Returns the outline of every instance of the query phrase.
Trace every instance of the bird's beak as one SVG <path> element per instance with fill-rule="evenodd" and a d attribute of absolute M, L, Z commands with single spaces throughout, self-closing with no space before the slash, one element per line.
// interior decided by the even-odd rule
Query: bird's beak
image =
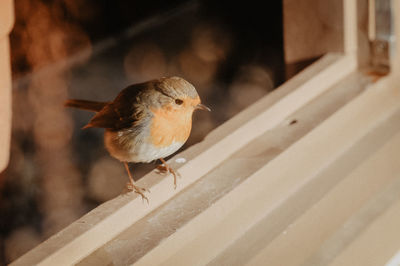
<path fill-rule="evenodd" d="M 202 104 L 199 104 L 195 106 L 195 109 L 198 109 L 207 111 L 211 111 L 212 110 L 208 107 Z"/>

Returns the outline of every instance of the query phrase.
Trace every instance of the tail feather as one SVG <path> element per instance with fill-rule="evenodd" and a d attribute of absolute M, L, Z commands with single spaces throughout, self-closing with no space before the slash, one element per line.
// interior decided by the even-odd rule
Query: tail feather
<path fill-rule="evenodd" d="M 108 103 L 109 102 L 97 102 L 84 100 L 70 99 L 65 102 L 65 106 L 68 107 L 72 107 L 86 110 L 90 111 L 97 112 L 101 111 Z"/>

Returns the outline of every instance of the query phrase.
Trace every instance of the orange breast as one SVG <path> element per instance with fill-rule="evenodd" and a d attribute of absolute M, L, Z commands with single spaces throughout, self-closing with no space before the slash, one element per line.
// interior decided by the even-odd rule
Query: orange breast
<path fill-rule="evenodd" d="M 192 121 L 192 112 L 185 110 L 187 109 L 175 110 L 168 110 L 168 108 L 159 108 L 161 109 L 152 110 L 154 117 L 153 117 L 150 129 L 150 140 L 154 146 L 161 148 L 170 146 L 174 142 L 185 143 L 189 136 L 191 131 Z"/>

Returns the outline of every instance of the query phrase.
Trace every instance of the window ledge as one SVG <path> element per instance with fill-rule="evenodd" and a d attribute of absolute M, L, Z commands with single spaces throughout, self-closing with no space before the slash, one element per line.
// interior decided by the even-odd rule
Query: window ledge
<path fill-rule="evenodd" d="M 14 262 L 14 265 L 32 264 L 51 265 L 62 263 L 71 264 L 78 262 L 134 224 L 186 189 L 192 189 L 191 185 L 224 162 L 229 158 L 254 141 L 271 131 L 275 130 L 278 137 L 279 128 L 288 125 L 290 119 L 294 114 L 325 93 L 340 80 L 355 72 L 357 64 L 354 57 L 337 54 L 328 54 L 279 88 L 209 134 L 204 141 L 173 157 L 170 161 L 172 166 L 179 171 L 182 176 L 178 183 L 178 187 L 175 191 L 172 187 L 170 178 L 161 177 L 153 171 L 141 179 L 138 184 L 151 190 L 150 203 L 146 204 L 134 193 L 127 193 L 101 205 Z M 182 165 L 177 165 L 174 160 L 179 157 L 186 158 L 186 163 Z M 217 193 L 216 198 L 221 198 L 225 192 Z M 277 154 L 272 153 L 270 159 Z M 232 189 L 237 184 L 233 183 Z"/>

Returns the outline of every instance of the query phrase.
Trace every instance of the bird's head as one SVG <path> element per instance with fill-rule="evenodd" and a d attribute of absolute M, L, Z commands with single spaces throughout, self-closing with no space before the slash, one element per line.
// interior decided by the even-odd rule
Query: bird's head
<path fill-rule="evenodd" d="M 162 78 L 154 82 L 154 88 L 157 92 L 157 101 L 161 104 L 162 108 L 169 110 L 167 111 L 185 113 L 192 115 L 193 111 L 198 109 L 201 110 L 212 111 L 208 107 L 202 104 L 199 96 L 194 86 L 190 83 L 184 79 L 179 77 L 169 77 L 165 78 Z"/>

